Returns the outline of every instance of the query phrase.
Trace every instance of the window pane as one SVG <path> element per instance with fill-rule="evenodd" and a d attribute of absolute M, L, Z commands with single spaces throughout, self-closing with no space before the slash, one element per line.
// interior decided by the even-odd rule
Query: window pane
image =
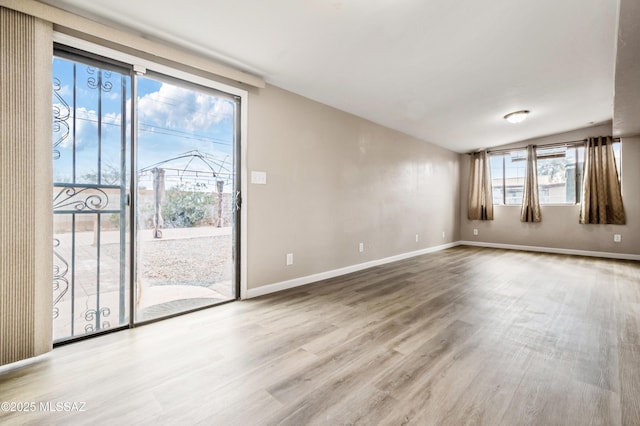
<path fill-rule="evenodd" d="M 576 199 L 576 203 L 581 203 L 582 190 L 583 170 L 585 149 L 583 145 L 576 148 Z"/>
<path fill-rule="evenodd" d="M 524 179 L 526 163 L 526 150 L 517 150 L 505 155 L 505 183 L 506 199 L 505 201 L 507 205 L 518 205 L 522 204 L 523 191 L 524 187 Z"/>
<path fill-rule="evenodd" d="M 540 204 L 552 204 L 575 203 L 575 198 L 576 168 L 575 149 L 568 149 L 565 147 L 555 147 L 557 148 L 537 149 L 537 156 L 538 186 Z"/>
<path fill-rule="evenodd" d="M 503 155 L 490 155 L 491 173 L 492 182 L 493 200 L 493 204 L 504 204 L 503 173 Z"/>
<path fill-rule="evenodd" d="M 137 167 L 138 183 L 136 200 L 137 228 L 136 321 L 146 321 L 235 299 L 235 216 L 233 199 L 236 187 L 235 170 L 237 106 L 229 96 L 173 81 L 164 77 L 148 75 L 137 77 L 138 89 L 137 108 L 138 112 Z"/>
<path fill-rule="evenodd" d="M 618 173 L 619 180 L 621 177 L 621 144 L 620 142 L 616 142 L 612 144 L 612 148 L 614 153 L 614 156 Z"/>

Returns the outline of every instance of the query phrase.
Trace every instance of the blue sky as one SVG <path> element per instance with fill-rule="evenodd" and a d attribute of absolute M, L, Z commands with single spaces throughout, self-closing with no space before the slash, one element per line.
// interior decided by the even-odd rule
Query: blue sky
<path fill-rule="evenodd" d="M 234 103 L 230 100 L 204 91 L 197 91 L 145 77 L 137 77 L 138 91 L 138 133 L 137 170 L 142 170 L 150 166 L 192 151 L 198 151 L 208 158 L 208 164 L 196 157 L 188 157 L 162 164 L 166 169 L 167 187 L 180 181 L 179 170 L 189 169 L 191 173 L 181 174 L 184 180 L 198 172 L 198 179 L 202 182 L 215 181 L 212 176 L 208 179 L 205 172 L 210 170 L 209 164 L 215 164 L 215 171 L 231 171 L 233 148 Z M 86 181 L 87 177 L 96 173 L 98 161 L 98 122 L 101 121 L 101 161 L 104 175 L 105 171 L 118 169 L 121 159 L 122 128 L 126 128 L 127 147 L 126 154 L 128 159 L 130 146 L 131 80 L 129 76 L 103 70 L 101 74 L 102 88 L 100 95 L 97 87 L 99 70 L 80 64 L 76 64 L 74 85 L 74 63 L 65 59 L 53 58 L 53 78 L 60 83 L 54 87 L 53 109 L 59 111 L 58 127 L 54 124 L 53 143 L 63 138 L 55 148 L 59 153 L 58 159 L 54 153 L 54 180 L 71 182 L 74 147 L 76 155 L 76 181 Z M 147 174 L 140 176 L 140 185 L 145 187 Z"/>

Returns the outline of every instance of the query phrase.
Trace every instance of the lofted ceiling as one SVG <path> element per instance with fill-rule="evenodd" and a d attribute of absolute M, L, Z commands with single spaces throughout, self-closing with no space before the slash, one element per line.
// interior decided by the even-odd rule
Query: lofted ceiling
<path fill-rule="evenodd" d="M 179 46 L 260 76 L 271 84 L 457 152 L 465 152 L 580 128 L 612 120 L 618 0 L 281 0 L 58 0 L 41 0 L 47 3 L 104 23 L 126 28 L 145 37 Z M 510 111 L 530 109 L 529 119 L 518 125 L 509 124 L 502 117 Z"/>

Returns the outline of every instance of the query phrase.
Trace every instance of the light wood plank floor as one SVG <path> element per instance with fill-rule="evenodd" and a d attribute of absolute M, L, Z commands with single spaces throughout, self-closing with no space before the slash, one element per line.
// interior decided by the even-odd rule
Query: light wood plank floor
<path fill-rule="evenodd" d="M 35 424 L 300 425 L 310 424 L 521 425 L 640 425 L 640 263 L 467 247 L 457 247 L 248 301 L 237 302 L 150 325 L 60 347 L 33 364 L 3 371 L 0 376 L 0 401 L 27 402 L 84 402 L 83 412 L 0 412 L 0 424 Z"/>

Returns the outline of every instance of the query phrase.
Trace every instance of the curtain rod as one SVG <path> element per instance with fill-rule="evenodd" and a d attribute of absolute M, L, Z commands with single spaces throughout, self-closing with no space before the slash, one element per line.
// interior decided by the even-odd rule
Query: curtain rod
<path fill-rule="evenodd" d="M 553 143 L 548 144 L 534 145 L 534 147 L 546 148 L 561 147 L 568 147 L 577 146 L 586 143 L 587 139 L 569 141 Z M 526 145 L 522 147 L 517 147 L 500 149 L 492 150 L 487 150 L 487 154 L 495 154 L 512 152 L 513 151 L 526 149 Z M 622 138 L 616 137 L 617 138 L 612 138 L 613 142 L 620 142 Z M 468 153 L 469 155 L 472 153 Z"/>

